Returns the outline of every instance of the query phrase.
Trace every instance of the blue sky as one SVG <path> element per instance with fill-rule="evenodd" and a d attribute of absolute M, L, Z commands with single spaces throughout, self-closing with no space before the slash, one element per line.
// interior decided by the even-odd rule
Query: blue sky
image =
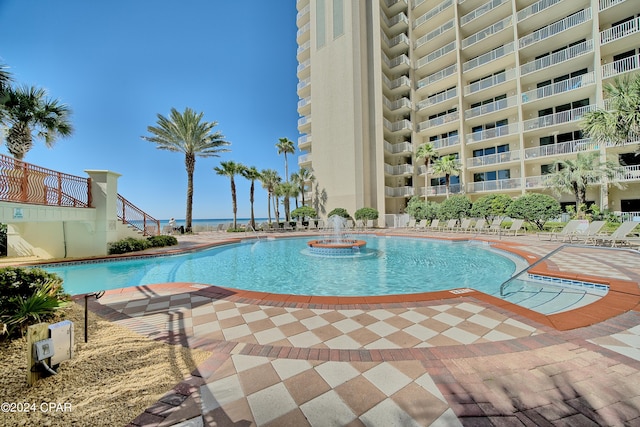
<path fill-rule="evenodd" d="M 275 147 L 279 137 L 287 137 L 297 143 L 296 10 L 294 0 L 260 0 L 227 1 L 211 0 L 120 0 L 96 1 L 0 0 L 0 61 L 8 66 L 16 82 L 46 88 L 51 96 L 69 105 L 73 111 L 74 136 L 59 140 L 51 150 L 40 140 L 25 157 L 24 161 L 75 175 L 86 176 L 84 169 L 107 169 L 120 173 L 119 193 L 156 218 L 185 218 L 186 174 L 183 154 L 157 150 L 155 144 L 141 140 L 148 126 L 156 124 L 157 114 L 168 115 L 172 106 L 182 112 L 186 106 L 204 113 L 204 121 L 218 121 L 217 128 L 231 144 L 231 151 L 218 158 L 197 158 L 194 185 L 194 218 L 232 217 L 229 179 L 215 174 L 213 169 L 220 161 L 233 160 L 259 169 L 272 168 L 284 175 L 284 160 Z M 238 217 L 249 217 L 249 182 L 238 176 Z M 267 194 L 256 182 L 256 216 L 267 217 Z M 297 170 L 297 153 L 289 156 L 289 173 Z M 0 153 L 8 154 L 3 144 Z"/>

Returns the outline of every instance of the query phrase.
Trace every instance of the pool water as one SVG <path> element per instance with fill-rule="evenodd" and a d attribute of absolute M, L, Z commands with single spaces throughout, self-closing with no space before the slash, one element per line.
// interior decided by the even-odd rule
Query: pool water
<path fill-rule="evenodd" d="M 511 277 L 517 267 L 513 259 L 499 254 L 486 245 L 395 237 L 377 237 L 366 235 L 367 247 L 358 257 L 327 258 L 305 254 L 308 238 L 260 239 L 177 255 L 113 261 L 51 266 L 44 268 L 63 277 L 65 291 L 73 295 L 89 292 L 165 282 L 191 282 L 272 293 L 325 296 L 366 296 L 417 293 L 468 287 L 490 294 L 499 293 L 499 285 Z"/>

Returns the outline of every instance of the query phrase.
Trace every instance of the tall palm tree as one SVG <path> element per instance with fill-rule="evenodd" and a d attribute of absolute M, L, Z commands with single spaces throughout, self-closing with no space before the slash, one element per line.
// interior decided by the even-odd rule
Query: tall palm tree
<path fill-rule="evenodd" d="M 234 177 L 237 175 L 242 175 L 246 168 L 243 164 L 232 161 L 220 162 L 220 167 L 213 167 L 216 174 L 229 177 L 230 179 L 232 201 L 233 217 L 233 228 L 236 229 L 237 227 L 237 199 L 235 181 Z"/>
<path fill-rule="evenodd" d="M 66 105 L 61 103 L 57 100 L 48 98 L 46 90 L 32 86 L 24 86 L 13 88 L 7 86 L 3 89 L 4 93 L 4 104 L 2 116 L 2 121 L 8 128 L 5 140 L 8 152 L 17 159 L 22 160 L 27 152 L 33 147 L 33 138 L 43 138 L 47 147 L 52 147 L 57 138 L 69 136 L 74 132 L 70 120 L 71 109 Z"/>
<path fill-rule="evenodd" d="M 8 93 L 6 93 L 6 89 L 8 89 L 11 82 L 12 82 L 12 78 L 11 74 L 7 69 L 8 67 L 4 64 L 0 63 L 0 124 L 2 123 L 3 113 L 5 104 L 8 99 Z"/>
<path fill-rule="evenodd" d="M 230 142 L 224 140 L 224 136 L 218 131 L 212 131 L 218 123 L 202 121 L 203 113 L 198 113 L 187 107 L 182 114 L 173 107 L 168 118 L 158 114 L 157 126 L 148 126 L 147 130 L 154 136 L 141 136 L 144 140 L 156 143 L 158 149 L 184 153 L 185 159 L 185 166 L 187 173 L 187 195 L 185 224 L 187 232 L 191 231 L 192 223 L 192 210 L 194 189 L 193 184 L 193 178 L 196 161 L 196 157 L 219 157 L 220 153 L 231 151 L 222 147 L 230 145 Z"/>
<path fill-rule="evenodd" d="M 265 169 L 260 172 L 261 177 L 259 178 L 262 183 L 262 187 L 267 191 L 268 197 L 268 221 L 271 225 L 271 201 L 274 196 L 276 185 L 281 181 L 281 177 L 279 176 L 278 172 L 272 169 Z"/>
<path fill-rule="evenodd" d="M 610 142 L 620 145 L 637 139 L 640 135 L 640 73 L 632 77 L 628 75 L 621 78 L 617 78 L 611 83 L 604 86 L 604 90 L 608 105 L 607 110 L 598 110 L 587 113 L 583 117 L 582 127 L 586 136 L 604 145 Z"/>
<path fill-rule="evenodd" d="M 431 160 L 437 157 L 438 153 L 432 143 L 428 142 L 429 143 L 424 143 L 419 146 L 416 153 L 416 159 L 418 160 L 423 159 L 425 164 L 426 169 L 425 174 L 425 200 L 427 200 L 427 189 L 429 181 L 429 172 Z"/>
<path fill-rule="evenodd" d="M 545 184 L 557 195 L 564 193 L 574 194 L 576 202 L 576 212 L 579 218 L 583 217 L 582 207 L 586 200 L 586 191 L 589 186 L 600 183 L 605 178 L 610 180 L 623 171 L 623 168 L 615 162 L 608 160 L 603 162 L 599 160 L 599 152 L 591 152 L 589 153 L 577 153 L 576 159 L 556 160 L 553 164 L 554 172 L 546 176 Z M 610 183 L 619 188 L 624 186 L 615 180 Z"/>
<path fill-rule="evenodd" d="M 455 176 L 459 175 L 461 169 L 454 155 L 449 155 L 438 158 L 434 161 L 433 168 L 433 172 L 438 175 L 445 174 L 446 194 L 446 198 L 449 199 L 450 189 L 450 178 L 453 174 Z"/>
<path fill-rule="evenodd" d="M 251 182 L 250 191 L 250 222 L 251 226 L 254 230 L 256 229 L 254 211 L 254 201 L 255 181 L 261 179 L 261 174 L 254 165 L 250 167 L 246 167 L 241 173 L 243 177 Z"/>
<path fill-rule="evenodd" d="M 297 186 L 290 182 L 285 182 L 283 183 L 279 183 L 276 188 L 276 195 L 279 197 L 283 197 L 283 203 L 285 211 L 285 221 L 290 222 L 290 197 L 297 197 L 298 190 Z"/>
<path fill-rule="evenodd" d="M 312 170 L 306 168 L 302 168 L 296 173 L 292 173 L 291 180 L 294 184 L 298 186 L 299 192 L 302 197 L 302 206 L 305 206 L 305 194 L 306 184 L 315 181 L 315 177 L 313 174 Z"/>
<path fill-rule="evenodd" d="M 295 149 L 294 142 L 285 137 L 286 138 L 279 138 L 279 142 L 275 144 L 278 150 L 278 154 L 284 154 L 285 162 L 285 178 L 288 182 L 289 177 L 288 170 L 288 165 L 287 154 L 295 154 Z"/>

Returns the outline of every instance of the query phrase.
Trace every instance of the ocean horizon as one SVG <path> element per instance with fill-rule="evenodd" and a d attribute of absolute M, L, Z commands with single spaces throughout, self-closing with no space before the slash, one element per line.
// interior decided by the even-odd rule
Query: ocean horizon
<path fill-rule="evenodd" d="M 234 222 L 232 217 L 230 218 L 222 218 L 200 219 L 192 219 L 192 226 L 215 227 L 219 224 L 225 224 Z M 175 218 L 176 226 L 186 226 L 186 220 L 184 219 Z M 236 220 L 238 224 L 245 224 L 249 222 L 250 218 L 240 217 Z M 169 218 L 160 220 L 161 229 L 169 224 Z M 269 218 L 256 217 L 255 220 L 256 223 L 267 222 Z M 272 220 L 276 220 L 273 217 Z"/>

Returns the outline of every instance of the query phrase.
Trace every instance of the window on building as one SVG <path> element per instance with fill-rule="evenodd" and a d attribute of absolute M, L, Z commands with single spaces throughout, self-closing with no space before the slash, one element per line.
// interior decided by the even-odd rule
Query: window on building
<path fill-rule="evenodd" d="M 333 0 L 333 37 L 334 39 L 340 36 L 344 33 L 344 0 Z"/>

